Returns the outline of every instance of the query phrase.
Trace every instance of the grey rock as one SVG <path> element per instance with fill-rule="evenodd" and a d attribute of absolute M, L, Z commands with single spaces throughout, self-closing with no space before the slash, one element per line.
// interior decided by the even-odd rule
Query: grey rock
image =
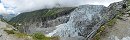
<path fill-rule="evenodd" d="M 89 39 L 87 38 L 91 38 L 96 32 L 101 25 L 105 23 L 109 20 L 113 18 L 120 12 L 122 12 L 123 9 L 124 11 L 123 5 L 126 3 L 122 2 L 116 2 L 118 3 L 113 3 L 108 7 L 107 7 L 100 5 L 84 5 L 80 6 L 73 11 L 70 15 L 70 18 L 68 22 L 57 26 L 56 25 L 57 29 L 47 35 L 52 36 L 68 37 L 79 37 L 79 36 Z"/>
<path fill-rule="evenodd" d="M 104 15 L 106 13 L 107 14 L 107 12 L 103 13 L 103 11 L 109 9 L 107 7 L 99 5 L 84 5 L 82 6 L 81 6 L 77 8 L 70 14 L 70 18 L 68 22 L 57 26 L 58 27 L 55 31 L 54 29 L 54 32 L 50 33 L 49 35 L 53 36 L 54 34 L 54 36 L 69 37 L 77 37 L 78 36 L 87 37 L 87 35 L 89 35 L 93 30 L 97 30 L 95 29 L 93 29 L 95 25 L 100 25 L 98 24 L 100 21 L 104 21 L 105 18 L 102 17 L 107 15 Z"/>

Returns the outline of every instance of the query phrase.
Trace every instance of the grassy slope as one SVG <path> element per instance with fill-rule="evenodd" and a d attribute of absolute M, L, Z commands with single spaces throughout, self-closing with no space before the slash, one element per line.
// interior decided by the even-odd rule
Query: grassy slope
<path fill-rule="evenodd" d="M 30 23 L 35 22 L 42 22 L 40 21 L 45 22 L 43 21 L 54 19 L 61 16 L 69 14 L 70 12 L 74 10 L 74 8 L 55 8 L 51 9 L 47 9 L 39 10 L 31 12 L 22 13 L 10 20 L 9 23 L 14 26 L 15 24 L 15 26 L 19 24 L 19 23 L 22 24 L 32 22 Z"/>

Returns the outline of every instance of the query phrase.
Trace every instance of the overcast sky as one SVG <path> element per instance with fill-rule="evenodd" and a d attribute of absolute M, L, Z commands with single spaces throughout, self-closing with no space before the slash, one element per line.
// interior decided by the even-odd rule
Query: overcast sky
<path fill-rule="evenodd" d="M 6 12 L 2 3 L 0 3 L 0 13 L 2 13 Z"/>
<path fill-rule="evenodd" d="M 96 5 L 102 5 L 107 6 L 111 3 L 120 1 L 122 0 L 1 0 L 2 3 L 0 3 L 0 13 L 13 13 L 26 12 L 37 10 L 42 9 L 48 8 L 61 7 L 69 7 L 83 5 L 87 4 Z M 5 8 L 4 9 L 4 7 L 5 7 Z"/>

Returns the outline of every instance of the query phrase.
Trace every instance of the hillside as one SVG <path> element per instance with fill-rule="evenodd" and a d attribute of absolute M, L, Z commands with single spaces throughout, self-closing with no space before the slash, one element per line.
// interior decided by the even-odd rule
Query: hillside
<path fill-rule="evenodd" d="M 0 21 L 0 40 L 15 40 L 19 39 L 20 40 L 25 40 L 26 39 L 31 40 L 28 38 L 20 38 L 17 36 L 14 35 L 16 34 L 9 34 L 12 32 L 9 30 L 13 30 L 14 29 L 13 26 L 10 25 L 5 22 Z M 4 30 L 6 30 L 10 31 L 10 33 L 6 31 Z"/>
<path fill-rule="evenodd" d="M 107 7 L 106 7 L 102 5 L 83 5 L 76 7 L 71 7 L 61 8 L 45 9 L 37 10 L 35 11 L 22 13 L 15 17 L 11 19 L 8 23 L 14 26 L 19 31 L 23 33 L 32 34 L 38 32 L 40 32 L 46 35 L 47 36 L 58 36 L 62 38 L 61 40 L 69 38 L 77 38 L 77 40 L 86 40 L 86 39 L 88 40 L 92 38 L 96 34 L 101 31 L 100 30 L 100 29 L 104 24 L 109 22 L 115 18 L 120 14 L 124 13 L 124 10 L 126 10 L 128 4 L 125 3 L 129 1 L 123 0 L 125 1 L 117 2 L 111 4 Z"/>
<path fill-rule="evenodd" d="M 111 25 L 107 26 L 109 25 L 102 25 L 105 27 L 102 33 L 101 31 L 101 34 L 96 34 L 101 36 L 100 37 L 101 39 L 99 40 L 130 40 L 130 32 L 129 34 L 130 30 L 130 4 L 129 6 L 130 2 L 126 3 L 129 5 L 127 7 L 124 11 L 123 9 L 124 12 L 116 17 L 113 21 L 112 23 L 114 23 L 110 26 Z"/>

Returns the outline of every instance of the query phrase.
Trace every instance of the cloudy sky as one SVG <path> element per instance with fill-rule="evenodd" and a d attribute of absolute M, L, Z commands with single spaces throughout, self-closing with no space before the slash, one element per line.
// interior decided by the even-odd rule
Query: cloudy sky
<path fill-rule="evenodd" d="M 0 2 L 0 13 L 4 13 L 5 11 L 4 7 Z"/>
<path fill-rule="evenodd" d="M 94 5 L 102 5 L 107 6 L 111 3 L 120 1 L 122 0 L 1 0 L 2 3 L 0 3 L 0 13 L 16 13 L 27 12 L 36 10 L 48 8 L 61 7 L 71 7 L 76 6 L 89 4 Z"/>

